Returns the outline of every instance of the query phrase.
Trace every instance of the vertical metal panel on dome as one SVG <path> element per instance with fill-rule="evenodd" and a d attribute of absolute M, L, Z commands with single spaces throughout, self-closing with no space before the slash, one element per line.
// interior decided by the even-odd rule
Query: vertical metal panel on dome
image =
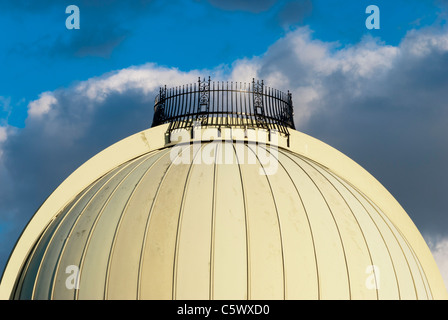
<path fill-rule="evenodd" d="M 402 291 L 406 289 L 400 289 L 403 299 L 432 299 L 432 295 L 429 289 L 424 285 L 427 281 L 426 276 L 420 269 L 420 263 L 416 257 L 411 247 L 409 247 L 409 243 L 402 233 L 382 211 L 378 206 L 369 199 L 368 200 L 374 208 L 379 214 L 387 225 L 391 232 L 393 233 L 399 247 L 402 251 L 403 257 L 405 261 L 405 266 L 406 266 L 411 277 L 412 281 L 408 283 L 411 287 L 408 291 L 404 292 Z"/>
<path fill-rule="evenodd" d="M 15 290 L 14 295 L 16 299 L 23 299 L 27 300 L 33 298 L 33 291 L 35 286 L 36 278 L 48 245 L 51 240 L 54 233 L 62 219 L 64 218 L 66 213 L 70 210 L 73 203 L 70 203 L 53 219 L 49 223 L 42 233 L 39 239 L 31 251 L 26 263 L 20 273 Z M 86 188 L 83 192 L 75 197 L 74 203 L 90 189 Z"/>
<path fill-rule="evenodd" d="M 377 236 L 375 240 L 368 241 L 370 244 L 371 252 L 375 252 L 383 247 L 381 244 L 387 245 L 388 255 L 382 249 L 383 255 L 376 254 L 372 262 L 375 265 L 381 270 L 381 290 L 378 290 L 381 299 L 396 299 L 400 298 L 409 299 L 421 298 L 426 299 L 431 297 L 430 293 L 425 285 L 426 278 L 419 268 L 419 264 L 403 236 L 390 221 L 384 213 L 366 197 L 338 178 L 347 190 L 352 190 L 358 197 L 358 203 L 364 202 L 363 208 L 370 208 L 367 216 L 358 214 L 359 220 L 364 217 L 368 217 L 375 222 L 375 228 L 369 227 L 362 227 L 364 233 L 371 231 L 379 230 L 381 238 Z M 389 248 L 394 245 L 389 242 L 384 240 L 384 233 L 388 234 L 388 231 L 393 232 L 394 238 L 402 252 L 400 256 L 404 258 L 404 268 L 397 269 L 391 255 L 398 255 L 398 253 L 390 253 Z M 405 275 L 409 274 L 413 280 L 407 283 L 413 285 L 412 288 L 400 286 L 399 278 L 404 278 L 403 273 Z M 335 175 L 320 169 L 322 173 L 329 177 Z M 388 291 L 384 286 L 392 286 Z M 353 210 L 353 212 L 364 212 L 361 210 Z M 388 267 L 392 262 L 392 270 Z M 350 199 L 348 195 L 344 198 Z M 401 261 L 397 263 L 403 263 L 403 259 Z M 340 189 L 342 193 L 344 189 Z M 383 259 L 388 257 L 390 259 Z"/>
<path fill-rule="evenodd" d="M 216 144 L 211 143 L 209 144 L 204 144 L 192 160 L 192 162 L 188 176 L 185 182 L 185 186 L 179 218 L 176 239 L 176 251 L 174 265 L 174 273 L 173 298 L 182 300 L 191 298 L 207 300 L 210 296 L 210 286 L 211 246 L 212 233 L 214 190 L 214 177 L 216 164 L 211 163 L 207 165 L 203 164 L 204 159 L 198 159 L 208 146 L 212 148 L 207 151 L 212 152 L 212 159 L 214 160 L 216 152 Z"/>
<path fill-rule="evenodd" d="M 369 292 L 376 294 L 379 299 L 398 299 L 398 291 L 397 282 L 394 274 L 395 272 L 389 254 L 388 250 L 381 236 L 380 232 L 374 223 L 367 210 L 356 197 L 357 192 L 353 190 L 353 192 L 347 187 L 344 181 L 321 167 L 308 161 L 308 163 L 321 173 L 328 180 L 341 196 L 350 209 L 356 222 L 359 226 L 363 239 L 358 241 L 364 242 L 370 258 L 370 263 L 360 265 L 361 269 L 359 269 L 363 277 L 359 279 L 357 285 L 365 285 L 366 270 L 368 265 L 377 266 L 381 272 L 380 276 L 374 273 L 375 279 L 375 284 L 382 289 Z M 360 283 L 359 280 L 365 280 Z"/>
<path fill-rule="evenodd" d="M 261 148 L 238 142 L 210 142 L 199 147 L 191 145 L 183 149 L 189 162 L 174 164 L 172 148 L 157 151 L 133 160 L 108 173 L 74 198 L 56 217 L 43 234 L 24 270 L 16 292 L 16 297 L 42 299 L 223 299 L 227 298 L 250 299 L 420 299 L 432 298 L 427 280 L 419 262 L 406 240 L 375 204 L 347 182 L 322 166 L 289 151 L 277 149 L 273 153 L 268 145 Z M 260 170 L 266 170 L 260 160 L 260 152 L 268 151 L 279 161 L 278 171 L 272 175 L 260 175 Z M 80 266 L 80 286 L 78 290 L 67 290 L 65 283 L 67 265 Z M 369 264 L 380 267 L 377 291 L 365 288 L 366 268 Z M 205 165 L 205 154 L 213 161 Z"/>
<path fill-rule="evenodd" d="M 276 174 L 267 176 L 269 180 L 272 190 L 272 195 L 276 200 L 279 216 L 279 224 L 283 238 L 282 245 L 284 265 L 285 299 L 317 299 L 319 296 L 319 288 L 318 271 L 313 233 L 310 225 L 308 213 L 305 208 L 301 196 L 300 185 L 296 185 L 294 181 L 291 177 L 291 169 L 295 168 L 295 164 L 291 167 L 292 163 L 283 160 L 284 156 L 281 152 L 277 152 L 276 158 L 279 162 L 279 167 Z"/>
<path fill-rule="evenodd" d="M 48 299 L 52 297 L 52 292 L 57 285 L 65 287 L 65 281 L 55 281 L 58 271 L 65 274 L 65 270 L 68 265 L 60 267 L 60 260 L 66 245 L 72 240 L 71 236 L 71 232 L 77 221 L 84 211 L 87 206 L 108 179 L 117 169 L 107 174 L 105 179 L 101 179 L 94 184 L 89 189 L 73 206 L 62 218 L 48 244 L 45 244 L 45 255 L 40 263 L 39 270 L 33 292 L 33 298 L 38 299 Z M 64 294 L 74 297 L 74 290 L 68 291 L 64 290 Z M 70 265 L 75 264 L 70 262 Z"/>
<path fill-rule="evenodd" d="M 173 299 L 173 281 L 174 259 L 176 247 L 176 238 L 180 211 L 185 185 L 191 164 L 180 163 L 176 165 L 171 165 L 159 187 L 157 196 L 151 212 L 152 216 L 148 228 L 145 243 L 145 249 L 143 253 L 143 263 L 141 274 L 140 294 L 142 299 Z M 193 151 L 190 147 L 187 152 Z"/>
<path fill-rule="evenodd" d="M 67 275 L 65 270 L 66 266 L 73 265 L 80 269 L 80 278 L 84 273 L 82 265 L 82 259 L 84 252 L 88 249 L 89 241 L 95 231 L 95 227 L 98 220 L 102 215 L 109 199 L 113 196 L 114 192 L 119 186 L 122 180 L 139 162 L 135 162 L 125 166 L 120 167 L 120 170 L 112 175 L 104 178 L 105 182 L 90 201 L 81 214 L 73 227 L 69 236 L 71 238 L 64 247 L 63 251 L 59 259 L 58 266 L 54 282 L 53 296 L 57 297 L 60 299 L 69 298 L 73 299 L 76 294 L 76 290 L 67 290 L 65 282 Z"/>
<path fill-rule="evenodd" d="M 349 299 L 372 299 L 376 298 L 376 292 L 372 290 L 365 290 L 365 274 L 366 266 L 373 265 L 363 236 L 358 223 L 345 201 L 330 182 L 311 165 L 305 161 L 296 158 L 296 162 L 300 167 L 313 181 L 328 209 L 331 214 L 332 219 L 328 219 L 327 223 L 334 223 L 337 230 L 342 248 L 346 266 L 346 277 L 349 288 Z"/>
<path fill-rule="evenodd" d="M 167 169 L 171 164 L 169 152 L 165 149 L 160 156 L 152 157 L 145 161 L 144 172 L 134 182 L 135 186 L 127 201 L 122 213 L 115 232 L 108 264 L 106 287 L 106 296 L 110 299 L 136 299 L 138 287 L 139 269 L 143 241 L 145 236 L 146 227 L 149 216 L 148 216 L 152 203 L 154 199 L 157 186 L 153 181 L 159 181 Z"/>
<path fill-rule="evenodd" d="M 249 266 L 248 275 L 249 288 L 248 299 L 284 299 L 284 282 L 282 242 L 277 210 L 275 201 L 272 195 L 271 189 L 267 177 L 259 174 L 260 164 L 257 158 L 255 165 L 245 162 L 240 158 L 238 158 L 241 174 L 242 185 L 244 189 L 245 203 L 247 215 L 248 249 L 248 262 Z M 244 145 L 246 149 L 244 153 L 250 156 L 252 152 L 248 146 Z"/>
<path fill-rule="evenodd" d="M 332 215 L 319 190 L 309 175 L 298 166 L 294 158 L 291 158 L 286 154 L 279 160 L 289 166 L 295 166 L 289 172 L 295 184 L 299 187 L 300 195 L 309 218 L 311 228 L 316 252 L 319 299 L 349 299 L 350 295 L 349 282 L 347 278 L 347 269 L 344 250 L 341 241 L 340 236 Z"/>
<path fill-rule="evenodd" d="M 163 151 L 159 151 L 137 159 L 123 170 L 123 178 L 114 190 L 104 207 L 97 221 L 94 229 L 84 250 L 80 266 L 81 270 L 80 283 L 80 289 L 77 298 L 82 299 L 103 299 L 105 296 L 105 289 L 109 259 L 116 231 L 118 225 L 124 209 L 135 187 L 136 182 L 141 176 L 144 171 L 147 170 L 152 163 L 164 155 Z M 152 158 L 149 162 L 150 157 Z"/>
<path fill-rule="evenodd" d="M 217 159 L 223 161 L 216 166 L 215 179 L 213 232 L 212 251 L 211 293 L 210 298 L 219 300 L 224 299 L 248 299 L 248 256 L 247 225 L 246 221 L 247 215 L 245 201 L 245 191 L 242 185 L 241 180 L 240 169 L 238 165 L 223 164 L 227 156 L 232 164 L 239 163 L 234 150 L 233 144 L 218 144 L 217 151 Z"/>

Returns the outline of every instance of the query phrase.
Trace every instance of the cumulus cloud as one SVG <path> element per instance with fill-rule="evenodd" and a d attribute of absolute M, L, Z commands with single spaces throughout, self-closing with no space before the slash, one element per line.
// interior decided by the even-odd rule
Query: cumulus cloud
<path fill-rule="evenodd" d="M 387 45 L 372 37 L 366 37 L 356 45 L 346 46 L 313 39 L 312 31 L 305 27 L 288 33 L 269 48 L 263 55 L 239 60 L 227 68 L 220 66 L 210 70 L 182 71 L 150 64 L 135 66 L 112 72 L 53 91 L 43 93 L 28 105 L 28 117 L 25 128 L 3 136 L 0 178 L 9 179 L 8 186 L 0 184 L 0 211 L 10 213 L 2 216 L 3 225 L 15 225 L 6 236 L 17 235 L 40 204 L 64 178 L 90 157 L 111 144 L 151 125 L 153 101 L 158 87 L 165 84 L 172 86 L 195 82 L 198 76 L 212 75 L 216 80 L 250 81 L 253 77 L 264 80 L 268 86 L 293 92 L 296 128 L 332 145 L 348 155 L 363 166 L 384 184 L 404 207 L 420 229 L 430 234 L 446 234 L 448 223 L 445 201 L 448 188 L 448 172 L 445 168 L 448 158 L 448 126 L 447 122 L 448 80 L 448 33 L 444 30 L 423 29 L 410 32 L 398 46 Z M 432 247 L 436 257 L 446 257 L 446 245 Z M 4 264 L 12 245 L 2 247 L 0 264 Z M 0 231 L 0 240 L 6 239 L 5 232 Z"/>
<path fill-rule="evenodd" d="M 0 127 L 0 143 L 4 142 L 6 139 L 7 135 L 6 131 L 6 127 Z"/>
<path fill-rule="evenodd" d="M 198 71 L 183 72 L 174 68 L 165 68 L 150 64 L 137 67 L 131 67 L 113 72 L 49 92 L 43 92 L 38 98 L 28 104 L 28 116 L 23 129 L 0 127 L 0 210 L 0 265 L 1 271 L 15 242 L 10 239 L 16 239 L 28 221 L 43 201 L 66 177 L 80 165 L 98 152 L 117 141 L 139 131 L 150 127 L 152 120 L 154 99 L 159 86 L 166 84 L 176 85 L 195 81 L 202 73 Z"/>
<path fill-rule="evenodd" d="M 448 237 L 438 238 L 440 239 L 434 239 L 434 237 L 431 237 L 426 240 L 430 248 L 434 258 L 438 266 L 443 278 L 444 282 L 446 288 L 448 288 Z"/>
<path fill-rule="evenodd" d="M 31 117 L 38 117 L 43 115 L 49 112 L 51 108 L 52 105 L 56 104 L 57 100 L 51 92 L 43 92 L 45 93 L 41 93 L 39 99 L 34 101 L 30 102 L 28 106 L 28 115 Z"/>
<path fill-rule="evenodd" d="M 11 98 L 9 97 L 0 96 L 0 126 L 1 126 L 6 123 L 7 123 L 7 121 L 11 112 Z"/>
<path fill-rule="evenodd" d="M 348 155 L 363 166 L 385 185 L 403 206 L 422 232 L 446 235 L 448 228 L 448 217 L 446 213 L 446 191 L 448 187 L 448 172 L 445 167 L 448 160 L 448 108 L 448 77 L 448 33 L 445 27 L 441 30 L 432 28 L 410 31 L 398 46 L 387 45 L 372 37 L 366 37 L 360 42 L 351 46 L 341 47 L 336 43 L 323 42 L 312 38 L 312 32 L 306 28 L 301 28 L 272 45 L 264 56 L 252 61 L 250 68 L 261 78 L 270 79 L 269 85 L 290 89 L 293 93 L 296 127 L 301 130 L 330 144 Z M 447 247 L 442 242 L 434 248 L 439 263 L 447 253 Z M 446 279 L 448 272 L 442 265 L 442 271 Z"/>
<path fill-rule="evenodd" d="M 43 92 L 36 101 L 31 101 L 28 106 L 28 115 L 25 128 L 10 136 L 4 144 L 5 156 L 5 163 L 11 173 L 30 186 L 43 183 L 42 176 L 50 176 L 45 182 L 54 185 L 64 177 L 69 167 L 73 169 L 89 156 L 110 144 L 131 134 L 149 127 L 152 120 L 153 101 L 158 87 L 166 83 L 179 84 L 198 77 L 198 71 L 182 72 L 176 69 L 164 68 L 149 64 L 116 71 L 50 92 Z M 33 160 L 30 164 L 29 157 L 32 155 Z"/>
<path fill-rule="evenodd" d="M 446 76 L 448 69 L 448 50 L 446 44 L 448 33 L 444 31 L 428 29 L 410 32 L 398 47 L 386 45 L 374 38 L 367 37 L 355 45 L 347 47 L 338 47 L 338 43 L 327 43 L 312 39 L 311 30 L 303 28 L 289 34 L 283 39 L 272 45 L 255 67 L 258 77 L 271 78 L 273 87 L 279 85 L 292 91 L 295 108 L 296 125 L 302 130 L 325 141 L 341 150 L 363 165 L 391 190 L 421 228 L 435 228 L 437 232 L 445 232 L 448 222 L 444 200 L 446 196 L 442 190 L 448 190 L 448 173 L 445 169 L 445 164 L 448 160 L 448 145 L 445 140 L 448 135 L 448 111 L 446 107 L 448 80 Z"/>
<path fill-rule="evenodd" d="M 3 152 L 2 148 L 1 147 L 4 141 L 6 141 L 7 137 L 7 128 L 5 127 L 0 126 L 0 160 L 1 160 Z"/>

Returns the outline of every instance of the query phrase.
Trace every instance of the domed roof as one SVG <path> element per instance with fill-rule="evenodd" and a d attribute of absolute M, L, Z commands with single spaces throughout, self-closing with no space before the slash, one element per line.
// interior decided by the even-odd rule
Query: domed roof
<path fill-rule="evenodd" d="M 420 260 L 399 228 L 378 205 L 349 182 L 328 168 L 304 156 L 287 149 L 231 141 L 206 142 L 199 146 L 187 145 L 178 150 L 173 147 L 155 150 L 118 165 L 82 190 L 56 215 L 43 232 L 31 253 L 18 281 L 13 298 L 30 299 L 210 299 L 432 299 L 433 294 Z M 76 266 L 80 269 L 78 290 L 67 289 L 68 266 Z M 369 274 L 373 274 L 373 281 L 380 289 L 369 287 Z M 276 160 L 275 171 L 269 174 L 270 167 Z"/>
<path fill-rule="evenodd" d="M 42 205 L 24 230 L 9 260 L 0 285 L 0 298 L 31 299 L 446 299 L 448 295 L 435 262 L 423 238 L 404 210 L 386 189 L 366 171 L 346 156 L 320 141 L 294 130 L 285 135 L 261 128 L 173 128 L 169 122 L 141 132 L 116 143 L 89 160 L 64 181 Z"/>

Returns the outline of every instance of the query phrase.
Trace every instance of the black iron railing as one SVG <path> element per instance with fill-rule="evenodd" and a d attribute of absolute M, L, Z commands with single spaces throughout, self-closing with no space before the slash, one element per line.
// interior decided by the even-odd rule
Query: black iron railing
<path fill-rule="evenodd" d="M 183 128 L 189 128 L 198 123 L 202 126 L 227 127 L 262 128 L 274 130 L 289 136 L 288 128 L 294 128 L 292 97 L 290 92 L 286 93 L 265 86 L 263 82 L 253 80 L 251 83 L 210 81 L 210 76 L 208 80 L 199 79 L 197 83 L 167 89 L 166 86 L 160 89 L 155 101 L 153 122 L 152 127 L 166 123 L 170 123 L 168 131 Z"/>

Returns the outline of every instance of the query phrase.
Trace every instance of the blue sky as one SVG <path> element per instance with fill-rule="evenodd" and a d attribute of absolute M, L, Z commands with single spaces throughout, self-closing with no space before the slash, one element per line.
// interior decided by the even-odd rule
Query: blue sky
<path fill-rule="evenodd" d="M 448 160 L 448 30 L 446 25 L 448 2 L 444 0 L 352 0 L 348 1 L 320 0 L 149 0 L 129 1 L 107 0 L 82 1 L 68 0 L 4 0 L 0 5 L 0 273 L 20 232 L 45 198 L 76 168 L 96 153 L 118 140 L 148 127 L 152 119 L 152 105 L 157 87 L 195 81 L 198 76 L 212 76 L 215 80 L 236 79 L 249 82 L 253 77 L 262 78 L 271 86 L 293 93 L 297 128 L 341 150 L 363 166 L 385 185 L 404 207 L 430 244 L 439 265 L 448 279 L 448 214 L 445 203 L 448 189 L 448 172 L 445 167 Z M 372 4 L 380 8 L 380 30 L 370 30 L 365 27 L 366 7 Z M 80 11 L 80 30 L 67 30 L 65 7 L 76 4 Z"/>
<path fill-rule="evenodd" d="M 123 1 L 38 1 L 4 1 L 0 8 L 0 28 L 3 32 L 0 44 L 0 59 L 1 69 L 0 96 L 9 97 L 9 112 L 3 111 L 2 121 L 23 128 L 26 115 L 27 102 L 37 98 L 39 93 L 69 85 L 74 81 L 84 80 L 110 71 L 151 62 L 184 70 L 211 68 L 223 64 L 229 65 L 237 59 L 263 54 L 266 49 L 290 30 L 303 25 L 309 26 L 315 38 L 344 46 L 357 43 L 366 33 L 378 37 L 387 44 L 397 45 L 408 30 L 444 22 L 437 21 L 441 10 L 434 1 L 374 1 L 380 9 L 381 26 L 380 30 L 367 30 L 364 25 L 367 15 L 364 10 L 373 1 L 345 1 L 343 5 L 338 1 L 309 0 L 289 1 L 223 1 L 215 0 L 135 1 L 130 5 Z M 68 4 L 78 4 L 81 12 L 81 28 L 77 30 L 66 30 L 65 20 L 69 15 L 64 12 Z"/>

